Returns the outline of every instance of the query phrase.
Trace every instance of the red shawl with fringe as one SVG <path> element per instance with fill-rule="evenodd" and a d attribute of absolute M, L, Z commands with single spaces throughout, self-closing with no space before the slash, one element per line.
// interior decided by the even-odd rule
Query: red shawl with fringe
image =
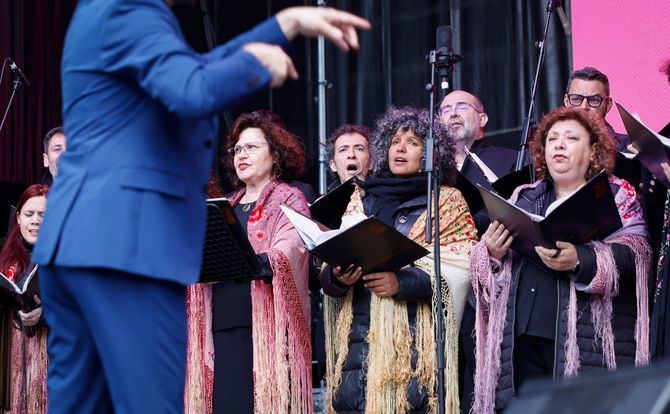
<path fill-rule="evenodd" d="M 308 205 L 300 191 L 286 184 L 273 180 L 265 186 L 247 222 L 248 238 L 256 253 L 267 253 L 273 272 L 272 284 L 254 280 L 251 287 L 252 302 L 254 391 L 254 412 L 259 413 L 311 413 L 313 409 L 311 382 L 311 352 L 309 318 L 308 278 L 308 264 L 309 256 L 293 226 L 280 210 L 280 204 L 286 204 L 304 214 L 309 215 Z M 196 285 L 189 288 L 188 303 L 188 321 L 189 331 L 185 404 L 186 412 L 195 412 L 211 411 L 213 380 L 213 348 L 211 328 L 211 287 L 204 285 Z M 231 204 L 236 205 L 245 193 L 245 188 L 239 190 L 230 197 Z"/>

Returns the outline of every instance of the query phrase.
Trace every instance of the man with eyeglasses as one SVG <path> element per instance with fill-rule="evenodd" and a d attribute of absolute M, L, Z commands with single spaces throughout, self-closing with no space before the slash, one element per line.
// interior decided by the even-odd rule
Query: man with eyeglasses
<path fill-rule="evenodd" d="M 489 119 L 479 98 L 465 91 L 457 90 L 446 95 L 440 106 L 439 112 L 441 121 L 447 126 L 450 137 L 456 145 L 456 160 L 459 171 L 473 183 L 478 183 L 487 188 L 492 188 L 479 168 L 466 155 L 465 148 L 477 155 L 499 178 L 514 170 L 517 152 L 513 150 L 492 145 L 484 136 L 484 128 Z"/>
<path fill-rule="evenodd" d="M 608 77 L 597 69 L 592 67 L 585 67 L 573 72 L 570 76 L 564 99 L 564 106 L 576 106 L 599 115 L 604 121 L 613 104 L 610 94 L 610 86 Z M 612 127 L 606 122 L 608 128 L 612 137 L 617 141 L 617 151 L 624 151 L 630 142 L 628 136 L 624 134 L 616 133 Z"/>
<path fill-rule="evenodd" d="M 492 145 L 484 136 L 484 128 L 488 121 L 488 117 L 479 98 L 465 91 L 457 90 L 446 95 L 440 106 L 439 112 L 441 120 L 448 128 L 449 136 L 454 142 L 456 146 L 456 160 L 459 171 L 469 180 L 490 189 L 490 184 L 484 175 L 470 157 L 466 157 L 465 148 L 478 156 L 499 178 L 515 170 L 517 151 Z M 475 343 L 472 333 L 475 325 L 474 297 L 468 299 L 461 322 L 459 337 L 459 395 L 462 412 L 469 412 L 474 389 Z M 473 216 L 477 230 L 480 235 L 485 232 L 490 222 L 487 212 L 483 209 L 478 212 L 472 211 Z"/>

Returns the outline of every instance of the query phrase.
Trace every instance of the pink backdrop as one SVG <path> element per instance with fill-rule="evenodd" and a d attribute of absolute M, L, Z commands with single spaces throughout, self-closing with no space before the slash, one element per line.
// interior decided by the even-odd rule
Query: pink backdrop
<path fill-rule="evenodd" d="M 571 5 L 573 56 L 573 67 L 577 69 L 587 66 L 593 66 L 605 73 L 610 81 L 611 97 L 632 112 L 637 112 L 645 123 L 657 131 L 664 127 L 670 120 L 670 86 L 667 79 L 659 70 L 663 61 L 670 59 L 670 0 L 572 0 Z M 617 132 L 625 132 L 617 110 L 614 106 L 606 118 Z"/>

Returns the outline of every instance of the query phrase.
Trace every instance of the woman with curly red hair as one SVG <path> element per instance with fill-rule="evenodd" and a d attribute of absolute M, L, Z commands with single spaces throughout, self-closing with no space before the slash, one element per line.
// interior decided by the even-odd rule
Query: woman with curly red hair
<path fill-rule="evenodd" d="M 247 231 L 249 241 L 259 257 L 273 276 L 270 284 L 260 281 L 243 284 L 221 281 L 211 287 L 211 300 L 207 286 L 198 286 L 204 302 L 211 305 L 211 313 L 198 316 L 193 303 L 189 304 L 189 327 L 196 327 L 195 320 L 199 318 L 206 333 L 199 351 L 193 352 L 189 343 L 189 374 L 187 386 L 187 411 L 197 412 L 200 407 L 188 406 L 190 400 L 198 400 L 197 390 L 190 392 L 188 387 L 199 382 L 205 385 L 205 400 L 212 399 L 214 413 L 234 412 L 257 413 L 280 412 L 304 413 L 312 411 L 311 382 L 311 354 L 309 324 L 308 273 L 308 255 L 297 232 L 278 207 L 284 203 L 309 216 L 308 206 L 302 192 L 286 183 L 305 173 L 305 152 L 300 140 L 280 123 L 260 111 L 241 115 L 234 123 L 225 144 L 228 154 L 224 161 L 232 182 L 236 189 L 229 197 L 236 214 Z M 194 366 L 192 359 L 198 355 L 202 357 L 201 364 L 213 371 L 213 384 L 210 378 L 193 378 Z M 189 329 L 190 338 L 198 335 L 198 331 Z M 210 409 L 206 400 L 203 408 Z M 213 385 L 213 393 L 207 391 Z"/>
<path fill-rule="evenodd" d="M 635 191 L 629 183 L 610 175 L 608 180 L 624 227 L 602 240 L 579 245 L 558 241 L 555 249 L 534 247 L 546 270 L 509 249 L 513 238 L 501 223 L 494 221 L 473 250 L 471 263 L 472 281 L 476 299 L 476 358 L 474 412 L 488 413 L 505 408 L 522 382 L 537 377 L 569 377 L 585 372 L 611 370 L 624 365 L 641 365 L 649 363 L 649 327 L 647 279 L 651 257 L 642 210 L 636 199 Z M 531 144 L 531 151 L 538 179 L 536 183 L 517 188 L 509 201 L 533 214 L 544 215 L 552 203 L 570 195 L 603 169 L 611 174 L 615 155 L 615 143 L 609 135 L 602 119 L 577 108 L 560 108 L 544 116 Z"/>
<path fill-rule="evenodd" d="M 9 348 L 11 353 L 8 369 L 10 373 L 10 402 L 9 413 L 45 413 L 47 409 L 47 387 L 46 380 L 48 360 L 46 344 L 46 327 L 40 323 L 42 319 L 42 310 L 39 297 L 35 295 L 31 300 L 33 309 L 29 311 L 21 310 L 19 304 L 4 296 L 0 304 L 3 324 L 9 323 L 11 331 Z M 34 184 L 26 189 L 19 198 L 17 205 L 16 218 L 13 222 L 7 239 L 0 253 L 0 272 L 16 283 L 28 274 L 31 251 L 35 244 L 44 213 L 49 187 L 41 184 Z M 4 310 L 11 310 L 15 317 L 8 314 Z"/>

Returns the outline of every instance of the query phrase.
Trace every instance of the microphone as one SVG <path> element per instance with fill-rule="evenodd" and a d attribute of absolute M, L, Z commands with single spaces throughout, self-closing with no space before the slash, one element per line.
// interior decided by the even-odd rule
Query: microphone
<path fill-rule="evenodd" d="M 7 60 L 9 63 L 9 67 L 18 80 L 25 83 L 28 87 L 30 87 L 30 83 L 21 70 L 11 59 L 7 58 Z"/>
<path fill-rule="evenodd" d="M 440 79 L 440 87 L 443 91 L 449 88 L 448 78 L 449 74 L 452 69 L 454 64 L 461 61 L 462 57 L 458 54 L 454 54 L 453 39 L 453 26 L 439 26 L 436 31 L 436 59 L 435 66 Z"/>
<path fill-rule="evenodd" d="M 564 31 L 566 36 L 571 36 L 571 26 L 563 7 L 563 4 L 561 0 L 554 0 L 555 8 Z"/>

